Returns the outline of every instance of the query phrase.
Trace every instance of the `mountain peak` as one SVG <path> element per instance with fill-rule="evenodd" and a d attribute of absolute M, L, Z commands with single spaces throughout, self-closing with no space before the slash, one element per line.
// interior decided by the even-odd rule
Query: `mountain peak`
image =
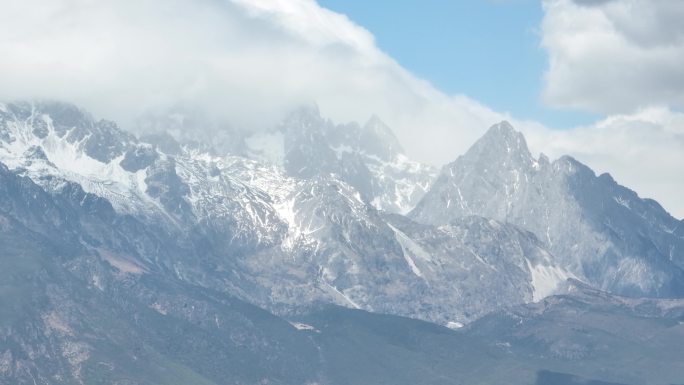
<path fill-rule="evenodd" d="M 295 109 L 288 115 L 288 119 L 321 119 L 321 115 L 319 107 L 316 103 L 302 105 Z"/>
<path fill-rule="evenodd" d="M 515 133 L 517 132 L 511 124 L 506 120 L 502 120 L 502 121 L 491 126 L 488 131 L 492 131 L 508 133 Z"/>
<path fill-rule="evenodd" d="M 481 140 L 486 140 L 491 143 L 498 143 L 510 145 L 509 147 L 513 147 L 519 149 L 527 151 L 527 145 L 523 134 L 515 130 L 513 126 L 509 122 L 504 120 L 490 127 L 482 138 Z"/>
<path fill-rule="evenodd" d="M 375 127 L 379 126 L 383 127 L 387 127 L 387 125 L 382 121 L 378 115 L 374 114 L 373 114 L 366 123 L 364 127 Z"/>
<path fill-rule="evenodd" d="M 301 134 L 304 133 L 318 132 L 323 129 L 326 124 L 325 120 L 321 115 L 317 104 L 311 104 L 307 105 L 303 105 L 293 110 L 289 113 L 281 124 L 281 129 L 285 132 L 289 132 Z"/>
<path fill-rule="evenodd" d="M 390 159 L 400 153 L 404 152 L 402 147 L 391 128 L 384 123 L 378 116 L 374 114 L 363 127 L 359 140 L 361 147 L 368 153 L 377 155 L 385 159 Z"/>
<path fill-rule="evenodd" d="M 49 115 L 55 128 L 60 135 L 73 128 L 77 128 L 86 130 L 94 124 L 95 120 L 90 113 L 71 103 L 61 101 L 49 100 L 30 103 L 31 109 L 35 110 L 34 114 L 38 116 L 38 113 Z"/>
<path fill-rule="evenodd" d="M 69 130 L 76 127 L 84 129 L 93 125 L 94 121 L 90 114 L 74 105 L 66 102 L 47 100 L 41 101 L 16 101 L 5 104 L 0 109 L 0 114 L 5 115 L 4 119 L 14 120 L 18 122 L 25 122 L 34 129 L 34 134 L 42 138 L 47 134 L 47 122 L 41 117 L 48 114 L 57 134 L 61 137 Z"/>
<path fill-rule="evenodd" d="M 490 127 L 487 131 L 468 151 L 465 155 L 465 157 L 478 162 L 481 161 L 489 163 L 495 162 L 498 160 L 516 160 L 531 164 L 533 160 L 525 139 L 522 133 L 516 131 L 510 123 L 505 120 Z"/>

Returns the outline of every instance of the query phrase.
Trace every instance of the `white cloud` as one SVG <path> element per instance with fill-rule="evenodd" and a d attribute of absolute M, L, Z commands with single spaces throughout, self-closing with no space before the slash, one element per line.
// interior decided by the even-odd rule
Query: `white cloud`
<path fill-rule="evenodd" d="M 682 66 L 684 57 L 684 1 L 670 0 L 542 0 L 545 13 L 542 25 L 542 45 L 549 55 L 550 64 L 545 76 L 544 100 L 553 106 L 574 108 L 602 113 L 626 113 L 651 106 L 668 106 L 679 109 L 684 108 L 684 72 Z"/>
<path fill-rule="evenodd" d="M 662 119 L 643 125 L 635 123 L 645 114 L 612 118 L 593 126 L 566 131 L 552 131 L 534 122 L 517 121 L 462 95 L 447 95 L 410 73 L 378 49 L 371 34 L 342 15 L 324 9 L 311 0 L 114 0 L 32 0 L 14 1 L 0 0 L 0 100 L 31 98 L 67 99 L 93 111 L 98 116 L 114 119 L 127 124 L 148 109 L 162 109 L 178 103 L 193 104 L 209 114 L 229 119 L 233 124 L 252 130 L 275 125 L 289 109 L 317 101 L 323 114 L 337 121 L 365 120 L 375 112 L 393 128 L 412 157 L 438 165 L 452 160 L 465 151 L 491 124 L 505 118 L 527 133 L 533 148 L 555 155 L 567 152 L 600 171 L 610 171 L 616 179 L 661 202 L 680 217 L 684 215 L 684 204 L 674 195 L 684 190 L 680 145 L 682 124 L 680 115 L 663 109 L 662 116 L 674 116 L 673 120 Z M 593 29 L 609 31 L 606 42 L 617 39 L 608 28 L 601 10 L 548 0 L 544 31 L 545 44 L 567 43 L 570 58 L 582 58 L 586 51 L 573 52 L 576 42 L 596 37 L 583 32 L 588 23 L 576 22 L 577 35 L 571 20 L 556 10 L 565 7 L 586 14 Z M 563 62 L 563 55 L 552 56 L 552 65 L 559 66 L 564 77 L 574 73 Z M 633 30 L 643 44 L 658 37 L 647 30 Z M 549 20 L 558 20 L 565 27 L 547 36 Z M 595 94 L 578 85 L 574 91 L 588 92 L 586 99 L 591 101 Z M 669 154 L 660 158 L 648 162 L 647 154 Z M 600 76 L 589 65 L 587 79 Z M 670 63 L 666 53 L 659 61 Z"/>
<path fill-rule="evenodd" d="M 318 103 L 323 113 L 337 121 L 366 120 L 375 112 L 394 127 L 403 143 L 419 158 L 435 163 L 446 162 L 467 148 L 489 125 L 504 117 L 464 96 L 447 96 L 409 73 L 376 47 L 372 35 L 343 16 L 320 7 L 312 0 L 269 1 L 261 0 L 124 0 L 104 2 L 95 0 L 25 0 L 4 6 L 0 18 L 0 48 L 3 58 L 0 62 L 0 99 L 43 97 L 71 100 L 103 116 L 126 122 L 148 109 L 168 107 L 180 101 L 197 105 L 213 114 L 228 117 L 235 125 L 251 128 L 275 125 L 286 112 L 301 104 Z"/>

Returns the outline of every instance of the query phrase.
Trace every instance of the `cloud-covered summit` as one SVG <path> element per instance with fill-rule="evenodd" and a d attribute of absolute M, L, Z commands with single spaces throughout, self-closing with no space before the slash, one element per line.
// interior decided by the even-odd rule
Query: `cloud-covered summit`
<path fill-rule="evenodd" d="M 605 51 L 635 59 L 605 76 L 605 69 L 615 67 L 598 47 L 586 42 L 591 49 L 572 56 L 562 46 L 574 47 L 576 40 L 594 39 L 591 30 L 613 40 L 623 1 L 604 2 L 590 7 L 565 0 L 544 1 L 545 16 L 541 32 L 543 47 L 551 54 L 545 97 L 551 104 L 600 110 L 613 92 L 617 95 L 605 111 L 621 111 L 621 118 L 611 118 L 580 129 L 558 131 L 493 110 L 464 95 L 448 95 L 411 73 L 377 47 L 372 34 L 343 15 L 325 9 L 312 0 L 268 1 L 167 0 L 119 1 L 70 0 L 27 0 L 19 2 L 6 2 L 0 15 L 0 100 L 41 98 L 62 99 L 82 105 L 99 117 L 116 120 L 129 129 L 138 116 L 150 110 L 164 110 L 180 104 L 200 109 L 212 119 L 227 119 L 231 126 L 255 130 L 274 127 L 288 112 L 300 105 L 319 104 L 322 114 L 338 122 L 364 121 L 376 113 L 392 128 L 409 155 L 418 160 L 438 165 L 451 161 L 468 148 L 491 124 L 506 118 L 525 134 L 534 153 L 542 151 L 553 157 L 569 153 L 600 171 L 610 171 L 618 180 L 660 201 L 677 216 L 684 216 L 684 205 L 678 197 L 684 189 L 681 166 L 683 162 L 681 116 L 663 105 L 635 111 L 628 108 L 646 103 L 631 101 L 635 94 L 655 103 L 668 99 L 680 101 L 673 63 L 681 63 L 680 39 L 660 46 L 652 53 L 634 42 L 628 51 Z M 651 32 L 649 21 L 639 20 L 647 26 L 631 32 L 643 43 L 661 36 Z M 651 68 L 650 78 L 630 77 L 637 68 Z M 657 154 L 668 162 L 644 162 L 643 154 Z M 604 61 L 590 65 L 582 60 L 586 52 Z M 659 21 L 663 13 L 645 12 L 646 17 Z M 656 89 L 636 88 L 640 82 L 657 85 Z M 595 24 L 571 21 L 579 15 Z M 658 119 L 649 119 L 647 111 L 658 111 Z M 635 86 L 616 86 L 634 80 Z"/>
<path fill-rule="evenodd" d="M 433 163 L 443 163 L 468 146 L 489 124 L 503 116 L 466 97 L 446 95 L 411 74 L 377 48 L 371 34 L 341 15 L 325 9 L 310 0 L 279 2 L 264 1 L 160 0 L 101 2 L 86 0 L 58 0 L 46 4 L 40 0 L 9 4 L 0 16 L 0 51 L 7 53 L 0 66 L 0 96 L 3 100 L 34 98 L 66 99 L 84 106 L 99 115 L 126 122 L 149 109 L 165 109 L 180 103 L 198 105 L 210 114 L 230 119 L 234 126 L 256 129 L 273 126 L 291 110 L 302 104 L 318 103 L 323 113 L 337 121 L 364 121 L 375 112 L 396 130 L 402 142 L 412 144 L 411 152 Z"/>

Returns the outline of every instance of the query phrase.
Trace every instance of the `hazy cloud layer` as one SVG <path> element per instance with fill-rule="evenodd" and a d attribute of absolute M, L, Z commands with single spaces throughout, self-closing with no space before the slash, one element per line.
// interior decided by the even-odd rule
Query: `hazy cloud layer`
<path fill-rule="evenodd" d="M 491 109 L 463 95 L 447 95 L 408 72 L 376 47 L 372 34 L 341 15 L 322 8 L 311 0 L 270 1 L 266 0 L 123 0 L 104 2 L 99 0 L 3 1 L 0 22 L 0 99 L 50 98 L 71 100 L 93 111 L 97 116 L 115 119 L 127 125 L 149 109 L 165 109 L 178 103 L 189 104 L 246 129 L 260 129 L 273 126 L 286 112 L 299 105 L 317 102 L 323 114 L 337 121 L 364 120 L 376 113 L 395 130 L 408 152 L 417 159 L 439 165 L 452 160 L 467 149 L 491 124 L 505 118 L 527 133 L 533 149 L 556 156 L 566 151 L 600 171 L 609 170 L 619 180 L 645 195 L 656 198 L 679 217 L 684 216 L 684 204 L 676 195 L 684 190 L 681 149 L 681 115 L 659 108 L 660 119 L 644 119 L 648 112 L 607 119 L 592 126 L 564 131 L 549 130 L 537 123 L 519 121 Z M 614 84 L 618 75 L 598 73 L 593 66 L 615 63 L 590 44 L 590 55 L 598 54 L 599 62 L 590 65 L 579 60 L 587 55 L 579 42 L 596 37 L 583 32 L 588 24 L 572 21 L 577 12 L 586 14 L 590 29 L 618 29 L 604 12 L 616 0 L 588 5 L 567 1 L 546 1 L 546 15 L 543 28 L 544 44 L 552 58 L 546 97 L 555 103 L 593 109 L 603 96 L 583 83 Z M 650 78 L 621 77 L 622 81 L 647 84 L 640 102 L 629 102 L 625 108 L 663 99 L 663 95 L 676 93 L 673 80 L 662 86 L 678 50 L 667 48 L 679 41 L 669 34 L 664 38 L 647 28 L 632 26 L 633 32 L 608 32 L 608 51 L 632 61 L 641 58 L 642 45 L 652 40 L 669 39 L 652 59 L 661 71 Z M 628 53 L 612 47 L 615 36 L 634 36 Z M 555 92 L 559 79 L 571 83 L 568 92 Z M 580 48 L 566 52 L 554 46 L 554 41 Z M 581 104 L 578 92 L 586 92 L 587 106 Z M 617 97 L 631 99 L 624 89 Z M 553 21 L 560 22 L 558 29 L 549 28 Z"/>
<path fill-rule="evenodd" d="M 615 0 L 611 1 L 581 0 L 543 0 L 545 14 L 542 26 L 542 45 L 549 53 L 550 65 L 545 77 L 544 101 L 554 106 L 574 108 L 602 113 L 625 113 L 651 106 L 668 106 L 679 109 L 684 108 L 684 72 L 681 67 L 684 62 L 684 1 L 670 0 Z"/>
<path fill-rule="evenodd" d="M 491 124 L 504 117 L 464 96 L 448 96 L 407 72 L 375 46 L 372 35 L 343 16 L 322 8 L 310 0 L 273 1 L 155 0 L 103 2 L 92 0 L 27 0 L 4 7 L 0 19 L 0 52 L 7 53 L 0 63 L 1 99 L 44 97 L 72 100 L 93 110 L 98 114 L 127 122 L 148 108 L 163 109 L 179 102 L 198 105 L 212 114 L 226 117 L 238 126 L 253 129 L 272 126 L 288 111 L 301 104 L 318 103 L 323 113 L 335 120 L 366 120 L 375 112 L 396 129 L 401 140 L 421 159 L 436 163 L 446 162 L 462 151 Z"/>

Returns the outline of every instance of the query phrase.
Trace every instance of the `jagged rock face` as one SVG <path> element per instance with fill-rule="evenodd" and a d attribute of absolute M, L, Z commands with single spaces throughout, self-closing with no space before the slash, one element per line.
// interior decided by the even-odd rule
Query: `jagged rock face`
<path fill-rule="evenodd" d="M 136 172 L 146 168 L 154 163 L 157 159 L 159 155 L 151 146 L 143 145 L 139 145 L 128 150 L 125 154 L 123 159 L 121 160 L 120 165 L 124 170 L 131 172 Z"/>
<path fill-rule="evenodd" d="M 269 130 L 253 133 L 238 129 L 227 124 L 204 118 L 191 109 L 178 108 L 163 114 L 149 115 L 140 120 L 138 130 L 144 133 L 142 140 L 153 145 L 166 154 L 176 156 L 182 153 L 182 149 L 211 154 L 220 157 L 228 155 L 246 158 L 280 167 L 288 176 L 299 179 L 310 179 L 333 174 L 352 186 L 377 208 L 403 214 L 409 211 L 425 193 L 437 173 L 433 167 L 410 160 L 405 154 L 393 132 L 375 115 L 363 127 L 356 123 L 337 125 L 323 118 L 315 105 L 294 110 L 279 126 Z"/>
<path fill-rule="evenodd" d="M 574 370 L 561 360 L 541 365 L 549 354 L 609 367 L 623 358 L 615 355 L 603 363 L 571 346 L 582 333 L 561 334 L 555 326 L 561 316 L 571 317 L 586 309 L 583 304 L 614 297 L 604 293 L 597 299 L 574 293 L 529 307 L 513 322 L 482 323 L 461 333 L 404 318 L 318 305 L 327 303 L 428 320 L 457 328 L 493 310 L 541 299 L 553 293 L 567 278 L 579 277 L 595 283 L 631 252 L 646 269 L 620 271 L 644 274 L 618 276 L 609 282 L 652 284 L 652 272 L 676 274 L 679 249 L 672 247 L 672 261 L 641 251 L 648 240 L 659 250 L 681 235 L 681 222 L 671 221 L 656 203 L 630 195 L 607 176 L 598 177 L 568 157 L 552 163 L 526 157 L 523 137 L 505 127 L 446 169 L 414 214 L 422 222 L 380 210 L 379 197 L 362 193 L 339 168 L 341 158 L 371 172 L 371 191 L 394 171 L 421 176 L 422 168 L 384 161 L 401 159 L 401 149 L 378 119 L 342 130 L 322 129 L 320 125 L 306 126 L 307 114 L 298 121 L 314 139 L 306 151 L 332 149 L 329 166 L 303 178 L 293 176 L 281 167 L 234 155 L 223 157 L 161 137 L 153 144 L 142 143 L 109 123 L 99 123 L 72 105 L 38 103 L 0 105 L 0 309 L 0 382 L 27 384 L 119 383 L 123 384 L 316 383 L 376 383 L 383 378 L 395 383 L 452 383 L 454 378 L 498 384 L 514 374 L 521 384 L 533 382 L 539 368 L 563 370 L 590 378 L 605 378 L 600 370 Z M 597 312 L 617 315 L 620 333 L 636 335 L 631 327 L 650 317 L 670 327 L 643 345 L 651 351 L 670 348 L 681 332 L 679 302 L 611 300 Z M 649 361 L 634 369 L 645 373 L 669 365 L 658 381 L 671 379 L 684 369 L 666 358 L 663 365 Z M 576 259 L 570 254 L 555 255 L 548 248 L 588 250 L 600 241 L 607 251 Z M 523 329 L 534 322 L 543 325 L 544 333 L 532 335 Z M 452 175 L 468 188 L 454 194 Z M 257 308 L 254 304 L 299 322 L 289 322 Z M 99 135 L 104 142 L 88 145 L 88 138 Z M 511 149 L 487 154 L 490 146 Z M 611 238 L 595 230 L 612 228 Z M 562 216 L 557 222 L 548 222 L 549 214 Z M 473 341 L 472 336 L 486 340 L 488 347 Z M 494 219 L 471 214 L 484 210 Z M 528 349 L 529 337 L 541 350 Z M 625 383 L 644 381 L 636 374 Z M 633 214 L 618 217 L 628 206 Z M 609 338 L 611 346 L 626 346 Z M 625 315 L 623 307 L 638 309 Z"/>
<path fill-rule="evenodd" d="M 173 155 L 164 153 L 160 147 L 128 140 L 127 150 L 107 163 L 91 158 L 83 148 L 73 146 L 64 138 L 49 143 L 30 134 L 32 126 L 11 121 L 16 136 L 22 136 L 24 145 L 2 143 L 1 152 L 15 172 L 29 178 L 54 197 L 67 195 L 107 221 L 98 220 L 73 229 L 76 244 L 114 256 L 109 259 L 136 266 L 146 271 L 167 272 L 187 282 L 233 294 L 284 315 L 321 302 L 448 323 L 465 323 L 499 306 L 535 300 L 547 295 L 569 274 L 558 267 L 533 236 L 508 225 L 480 218 L 463 219 L 442 227 L 419 225 L 400 216 L 389 217 L 376 209 L 366 197 L 337 173 L 303 178 L 292 178 L 276 165 L 267 165 L 238 156 L 216 157 L 193 148 L 179 147 Z M 347 154 L 367 154 L 362 146 L 373 147 L 359 138 L 374 137 L 389 142 L 374 158 L 397 156 L 401 149 L 395 141 L 385 137 L 392 134 L 375 117 L 364 130 L 322 132 L 320 124 L 308 124 L 310 113 L 297 115 L 300 125 L 311 128 L 311 136 L 326 134 L 324 148 L 349 142 L 358 148 Z M 34 105 L 31 114 L 44 117 L 50 133 L 55 131 L 48 115 Z M 337 157 L 330 167 L 339 165 Z M 549 276 L 540 281 L 540 273 Z M 291 121 L 286 126 L 295 129 Z"/>
<path fill-rule="evenodd" d="M 418 224 L 400 216 L 391 216 L 389 222 L 402 249 L 404 257 L 415 275 L 424 281 L 423 295 L 432 298 L 441 298 L 441 301 L 431 301 L 416 313 L 432 314 L 429 319 L 435 319 L 444 324 L 468 322 L 493 309 L 515 303 L 536 301 L 552 293 L 558 285 L 573 275 L 556 266 L 551 255 L 545 250 L 535 236 L 512 225 L 476 216 L 460 218 L 446 225 L 437 227 Z M 458 309 L 458 313 L 454 313 L 449 309 Z"/>
<path fill-rule="evenodd" d="M 342 310 L 322 310 L 302 317 L 313 325 L 291 324 L 218 291 L 207 288 L 216 277 L 215 268 L 228 269 L 217 260 L 211 261 L 191 248 L 182 250 L 180 241 L 142 222 L 145 218 L 117 212 L 106 199 L 83 191 L 78 184 L 44 174 L 41 185 L 0 165 L 0 187 L 5 198 L 0 201 L 1 278 L 8 290 L 0 290 L 3 306 L 0 310 L 0 379 L 9 383 L 25 384 L 40 383 L 61 384 L 98 382 L 141 384 L 300 383 L 368 383 L 388 374 L 370 369 L 350 376 L 347 361 L 376 356 L 391 357 L 398 374 L 393 383 L 413 383 L 421 378 L 439 379 L 441 374 L 432 374 L 435 359 L 439 359 L 439 373 L 461 373 L 453 367 L 453 353 L 445 354 L 443 349 L 459 349 L 458 357 L 484 357 L 475 344 L 463 345 L 462 339 L 441 328 L 403 319 L 382 319 L 383 324 L 409 333 L 410 338 L 397 347 L 397 339 L 377 331 L 377 321 L 368 315 L 347 314 Z M 360 306 L 399 313 L 426 308 L 420 295 L 405 293 L 401 299 L 391 290 L 394 278 L 403 283 L 422 282 L 428 276 L 418 277 L 404 258 L 424 258 L 404 234 L 399 242 L 396 229 L 388 225 L 379 212 L 359 199 L 360 195 L 344 182 L 330 178 L 291 187 L 295 221 L 287 229 L 290 242 L 281 246 L 297 253 L 284 255 L 282 260 L 312 258 L 316 263 L 296 265 L 312 268 L 323 265 L 330 271 L 322 277 L 346 292 L 342 295 L 361 301 Z M 303 304 L 307 301 L 289 282 L 277 281 L 288 274 L 279 263 L 266 266 L 252 278 L 278 283 L 277 290 L 288 292 Z M 248 162 L 236 165 L 234 160 L 216 165 L 220 173 L 232 169 L 238 183 L 258 166 Z M 440 346 L 418 353 L 410 342 L 417 338 Z M 352 339 L 361 352 L 339 349 Z M 199 185 L 186 182 L 185 196 Z M 426 374 L 416 377 L 417 370 L 429 370 Z M 403 256 L 404 248 L 414 254 Z M 415 262 L 423 269 L 429 269 L 421 262 Z"/>
<path fill-rule="evenodd" d="M 88 115 L 75 108 L 7 105 L 2 119 L 12 141 L 2 142 L 2 157 L 16 173 L 29 177 L 54 196 L 72 192 L 102 200 L 91 204 L 108 212 L 109 221 L 87 227 L 121 226 L 117 233 L 123 241 L 103 240 L 95 231 L 77 230 L 89 234 L 83 242 L 91 248 L 105 244 L 110 252 L 124 251 L 138 263 L 213 289 L 229 292 L 283 314 L 319 301 L 447 323 L 469 321 L 499 306 L 542 299 L 567 277 L 578 277 L 621 292 L 644 288 L 663 294 L 675 292 L 678 270 L 654 253 L 640 254 L 638 240 L 608 239 L 594 229 L 600 214 L 592 214 L 591 193 L 603 199 L 621 188 L 605 177 L 596 178 L 587 168 L 567 157 L 553 163 L 531 158 L 521 135 L 505 125 L 496 126 L 463 157 L 446 167 L 435 186 L 412 215 L 427 225 L 420 225 L 400 216 L 388 216 L 378 211 L 369 197 L 348 181 L 350 174 L 326 173 L 324 168 L 298 179 L 287 174 L 287 170 L 235 156 L 217 157 L 193 148 L 177 147 L 174 156 L 122 134 L 126 150 L 107 163 L 89 156 L 87 148 L 69 140 L 67 127 L 94 128 Z M 370 160 L 390 159 L 401 154 L 401 148 L 377 117 L 364 126 L 337 127 L 322 119 L 315 109 L 296 112 L 283 126 L 288 138 L 310 138 L 285 146 L 291 150 L 298 142 L 312 167 L 340 167 L 337 150 L 359 161 L 369 171 Z M 657 219 L 658 205 L 629 196 L 644 207 Z M 42 138 L 33 134 L 35 121 L 45 122 L 48 135 Z M 71 111 L 67 118 L 53 119 L 46 111 Z M 635 266 L 623 255 L 632 249 Z M 388 142 L 383 148 L 369 137 Z M 470 215 L 494 217 L 494 221 Z M 538 237 L 519 228 L 530 229 Z M 331 161 L 325 166 L 326 153 Z"/>
<path fill-rule="evenodd" d="M 173 156 L 178 155 L 182 153 L 182 148 L 180 143 L 171 135 L 166 132 L 161 132 L 159 133 L 149 133 L 141 135 L 140 140 L 145 143 L 148 143 L 159 149 L 160 152 Z"/>
<path fill-rule="evenodd" d="M 5 191 L 0 209 L 0 276 L 2 280 L 0 320 L 0 382 L 18 384 L 126 383 L 131 384 L 193 384 L 278 382 L 295 384 L 317 381 L 319 373 L 317 366 L 319 353 L 312 343 L 298 335 L 298 331 L 286 322 L 241 301 L 173 279 L 170 275 L 154 274 L 155 266 L 142 264 L 135 251 L 146 238 L 145 230 L 139 227 L 135 245 L 125 245 L 131 236 L 124 228 L 113 216 L 113 208 L 100 198 L 86 194 L 69 184 L 57 195 L 48 193 L 27 178 L 17 176 L 0 165 L 0 185 Z"/>
<path fill-rule="evenodd" d="M 465 154 L 452 163 L 445 166 L 430 191 L 410 214 L 416 221 L 433 224 L 444 224 L 455 218 L 471 215 L 480 215 L 515 224 L 535 233 L 566 268 L 601 288 L 628 295 L 675 296 L 684 293 L 684 276 L 681 269 L 684 258 L 684 239 L 675 233 L 678 222 L 653 201 L 641 199 L 632 191 L 619 185 L 607 174 L 597 176 L 586 166 L 567 156 L 550 163 L 544 155 L 536 161 L 528 151 L 524 137 L 504 122 L 494 126 Z"/>
<path fill-rule="evenodd" d="M 537 300 L 551 294 L 556 285 L 573 275 L 555 265 L 552 257 L 532 234 L 510 225 L 479 217 L 466 218 L 441 227 L 418 224 L 399 215 L 383 215 L 366 202 L 348 184 L 333 178 L 323 178 L 298 185 L 279 208 L 279 212 L 288 224 L 288 233 L 278 250 L 268 249 L 242 260 L 242 271 L 260 284 L 260 288 L 251 287 L 250 301 L 279 312 L 286 312 L 302 303 L 330 302 L 345 306 L 430 320 L 446 325 L 464 323 L 503 305 Z"/>
<path fill-rule="evenodd" d="M 336 125 L 322 117 L 316 107 L 306 107 L 293 112 L 273 133 L 255 135 L 246 139 L 247 151 L 248 156 L 267 160 L 282 165 L 287 174 L 295 178 L 309 179 L 328 174 L 334 174 L 360 192 L 363 198 L 371 203 L 377 208 L 392 212 L 404 213 L 410 210 L 426 191 L 435 174 L 431 167 L 409 160 L 391 130 L 378 117 L 373 117 L 363 126 L 353 123 L 342 125 Z"/>
<path fill-rule="evenodd" d="M 684 237 L 684 219 L 682 219 L 676 227 L 672 233 L 676 236 L 683 237 Z"/>
<path fill-rule="evenodd" d="M 260 240 L 271 237 L 283 226 L 268 203 L 268 197 L 262 192 L 253 190 L 228 175 L 222 175 L 210 155 L 194 156 L 189 151 L 174 156 L 165 154 L 107 124 L 112 134 L 106 138 L 119 138 L 119 145 L 112 144 L 107 147 L 122 149 L 113 157 L 103 157 L 93 153 L 83 140 L 73 140 L 75 131 L 85 139 L 101 135 L 102 128 L 93 122 L 89 115 L 74 107 L 58 104 L 7 104 L 1 116 L 5 126 L 2 132 L 12 139 L 0 143 L 0 155 L 3 162 L 33 179 L 49 190 L 53 187 L 46 180 L 46 175 L 80 184 L 84 190 L 109 200 L 119 213 L 131 215 L 147 223 L 161 223 L 178 235 L 179 220 L 186 227 L 181 234 L 191 228 L 193 233 L 216 233 L 221 242 L 253 248 L 258 246 Z M 33 135 L 33 124 L 38 121 L 45 123 L 50 135 L 43 138 Z M 53 110 L 60 114 L 54 120 L 50 114 Z"/>
<path fill-rule="evenodd" d="M 21 177 L 0 165 L 0 187 L 6 199 L 0 200 L 0 300 L 0 382 L 16 384 L 71 384 L 78 383 L 147 384 L 190 384 L 261 383 L 298 384 L 308 383 L 345 384 L 391 383 L 396 384 L 451 384 L 455 378 L 465 382 L 531 384 L 550 369 L 611 382 L 667 384 L 676 381 L 684 370 L 679 356 L 684 304 L 680 301 L 625 300 L 584 288 L 563 290 L 564 296 L 551 298 L 539 304 L 502 311 L 470 325 L 462 333 L 414 320 L 326 306 L 300 315 L 290 323 L 236 299 L 154 270 L 154 265 L 140 265 L 133 259 L 91 248 L 77 238 L 64 237 L 80 225 L 77 234 L 83 234 L 86 228 L 111 221 L 112 208 L 70 186 L 61 194 L 49 193 L 26 177 Z M 502 226 L 502 232 L 526 234 L 510 226 Z M 582 351 L 577 343 L 600 340 Z M 106 240 L 109 231 L 92 230 Z M 472 218 L 486 228 L 490 220 Z M 111 234 L 111 240 L 129 238 L 120 234 Z M 462 234 L 467 240 L 480 237 L 476 234 Z M 395 223 L 409 233 L 406 224 Z M 618 364 L 630 361 L 629 369 Z"/>
<path fill-rule="evenodd" d="M 185 198 L 190 193 L 190 189 L 176 173 L 176 164 L 174 158 L 167 158 L 154 163 L 147 171 L 147 177 L 145 178 L 146 192 L 150 197 L 159 199 L 166 211 L 186 221 L 192 221 L 192 210 Z"/>
<path fill-rule="evenodd" d="M 90 157 L 105 163 L 121 155 L 134 139 L 133 136 L 120 130 L 114 122 L 102 120 L 96 121 L 87 113 L 70 104 L 55 102 L 43 102 L 41 103 L 18 103 L 6 105 L 1 113 L 0 124 L 4 124 L 3 136 L 6 143 L 25 144 L 27 140 L 41 140 L 45 142 L 51 142 L 58 138 L 63 138 L 69 143 L 80 149 Z M 22 125 L 31 127 L 30 132 L 34 138 L 25 135 L 28 131 L 20 129 Z"/>

